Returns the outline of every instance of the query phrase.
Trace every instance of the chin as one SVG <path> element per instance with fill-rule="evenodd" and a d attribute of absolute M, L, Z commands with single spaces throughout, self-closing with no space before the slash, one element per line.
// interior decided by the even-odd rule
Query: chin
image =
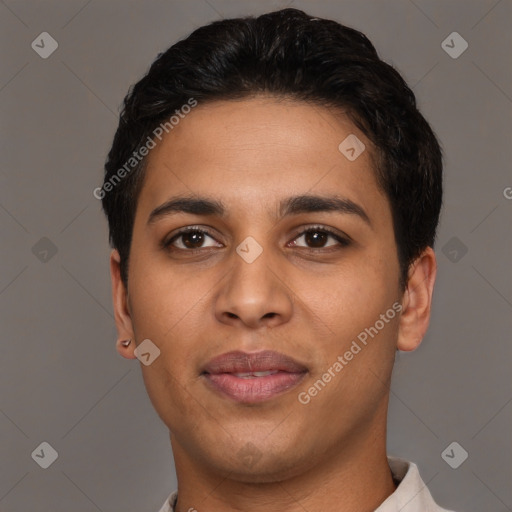
<path fill-rule="evenodd" d="M 292 448 L 287 452 L 271 453 L 267 450 L 263 449 L 261 454 L 250 442 L 235 453 L 227 460 L 226 455 L 230 450 L 224 450 L 221 454 L 217 454 L 220 458 L 210 461 L 220 474 L 228 474 L 230 479 L 238 482 L 259 484 L 268 483 L 275 483 L 283 481 L 298 475 L 307 470 L 312 462 L 297 458 L 297 450 Z"/>
<path fill-rule="evenodd" d="M 302 472 L 293 462 L 289 464 L 283 464 L 282 460 L 279 461 L 269 462 L 268 467 L 256 467 L 251 469 L 238 465 L 238 467 L 233 468 L 229 476 L 230 479 L 238 482 L 250 484 L 266 484 L 282 482 L 296 476 Z"/>

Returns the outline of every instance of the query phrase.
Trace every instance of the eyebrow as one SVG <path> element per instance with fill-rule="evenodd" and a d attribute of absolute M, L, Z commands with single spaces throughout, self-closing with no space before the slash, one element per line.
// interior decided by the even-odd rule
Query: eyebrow
<path fill-rule="evenodd" d="M 335 196 L 306 195 L 292 196 L 281 201 L 279 209 L 279 216 L 284 217 L 303 213 L 324 212 L 335 212 L 347 214 L 356 215 L 371 227 L 372 225 L 369 217 L 362 206 L 347 198 L 342 198 Z M 147 225 L 152 224 L 165 217 L 179 213 L 186 213 L 196 215 L 225 217 L 227 210 L 222 202 L 205 197 L 175 197 L 168 200 L 164 203 L 154 209 L 149 215 Z"/>

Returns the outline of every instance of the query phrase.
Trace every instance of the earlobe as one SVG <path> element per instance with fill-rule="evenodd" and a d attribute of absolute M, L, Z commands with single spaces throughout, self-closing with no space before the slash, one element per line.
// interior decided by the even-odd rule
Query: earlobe
<path fill-rule="evenodd" d="M 399 325 L 397 348 L 403 351 L 411 351 L 416 349 L 421 342 L 428 328 L 430 317 L 434 284 L 437 270 L 435 253 L 431 247 L 427 247 L 422 253 L 412 264 L 409 271 L 408 280 L 402 303 L 403 307 Z"/>
<path fill-rule="evenodd" d="M 116 349 L 121 356 L 130 359 L 135 359 L 134 351 L 136 343 L 123 343 L 123 341 L 130 340 L 134 340 L 134 335 L 130 311 L 128 305 L 127 290 L 121 278 L 120 265 L 120 256 L 118 251 L 114 249 L 111 253 L 110 258 L 110 268 L 114 314 L 115 321 L 118 335 L 118 340 L 116 344 Z"/>

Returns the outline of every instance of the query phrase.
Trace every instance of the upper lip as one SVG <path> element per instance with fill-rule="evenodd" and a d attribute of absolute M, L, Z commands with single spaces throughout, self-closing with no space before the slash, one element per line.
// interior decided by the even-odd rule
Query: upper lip
<path fill-rule="evenodd" d="M 228 373 L 240 373 L 270 371 L 283 371 L 291 373 L 303 373 L 307 371 L 306 367 L 285 354 L 270 350 L 262 350 L 264 351 L 250 353 L 239 351 L 233 351 L 222 354 L 210 360 L 203 369 L 203 373 L 213 374 Z"/>

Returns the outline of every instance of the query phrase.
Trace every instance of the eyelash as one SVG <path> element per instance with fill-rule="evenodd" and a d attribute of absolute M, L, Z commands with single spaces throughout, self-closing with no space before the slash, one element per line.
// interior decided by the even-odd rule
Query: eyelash
<path fill-rule="evenodd" d="M 172 243 L 184 234 L 195 233 L 205 234 L 214 239 L 213 235 L 207 230 L 194 226 L 189 226 L 176 233 L 168 240 L 163 240 L 161 244 L 162 248 L 169 251 L 179 251 L 191 253 L 198 251 L 202 251 L 206 248 L 185 249 L 177 248 L 172 246 Z M 320 225 L 314 225 L 296 234 L 292 241 L 304 235 L 312 232 L 325 233 L 333 237 L 339 244 L 339 248 L 347 247 L 351 244 L 351 240 L 340 235 L 327 227 Z M 332 250 L 334 246 L 315 248 L 303 247 L 299 246 L 300 249 L 307 250 L 315 252 L 320 251 Z"/>

